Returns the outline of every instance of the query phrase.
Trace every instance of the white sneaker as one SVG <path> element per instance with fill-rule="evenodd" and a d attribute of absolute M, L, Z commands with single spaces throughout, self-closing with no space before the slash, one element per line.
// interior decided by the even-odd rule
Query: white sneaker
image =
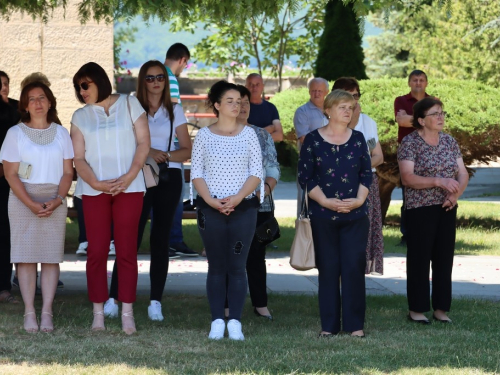
<path fill-rule="evenodd" d="M 83 256 L 87 255 L 88 242 L 87 241 L 85 242 L 80 243 L 78 248 L 76 252 L 76 255 L 80 255 Z"/>
<path fill-rule="evenodd" d="M 113 239 L 110 243 L 109 251 L 108 255 L 111 256 L 116 256 L 116 253 L 115 248 L 114 241 Z"/>
<path fill-rule="evenodd" d="M 229 339 L 234 340 L 244 340 L 244 336 L 242 332 L 242 326 L 240 321 L 233 319 L 231 319 L 228 323 L 227 325 L 229 337 Z"/>
<path fill-rule="evenodd" d="M 113 318 L 117 318 L 118 316 L 118 306 L 119 305 L 115 304 L 114 298 L 111 298 L 107 300 L 104 305 L 104 314 L 106 317 Z"/>
<path fill-rule="evenodd" d="M 224 336 L 225 327 L 225 323 L 223 319 L 215 319 L 211 324 L 211 330 L 208 337 L 209 339 L 218 340 L 222 339 Z"/>
<path fill-rule="evenodd" d="M 163 315 L 162 314 L 161 303 L 158 301 L 152 300 L 149 306 L 148 307 L 148 315 L 151 321 L 163 321 L 164 319 Z"/>

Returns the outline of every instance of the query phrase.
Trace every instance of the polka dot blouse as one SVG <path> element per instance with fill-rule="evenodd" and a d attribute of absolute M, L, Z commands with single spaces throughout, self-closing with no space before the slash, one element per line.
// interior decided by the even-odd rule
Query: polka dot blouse
<path fill-rule="evenodd" d="M 261 148 L 255 131 L 250 127 L 245 126 L 243 130 L 235 136 L 223 136 L 212 133 L 208 127 L 200 129 L 194 141 L 191 162 L 191 201 L 193 197 L 192 181 L 197 178 L 204 178 L 211 196 L 221 199 L 238 193 L 250 175 L 261 179 L 261 188 L 263 192 L 263 173 Z M 254 195 L 252 193 L 247 199 Z"/>

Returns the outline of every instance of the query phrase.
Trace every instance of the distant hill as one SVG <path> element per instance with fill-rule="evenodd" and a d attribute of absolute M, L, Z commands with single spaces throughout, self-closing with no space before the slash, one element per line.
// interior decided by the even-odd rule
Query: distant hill
<path fill-rule="evenodd" d="M 144 22 L 141 17 L 136 17 L 128 23 L 115 23 L 115 30 L 122 28 L 137 27 L 138 31 L 135 35 L 135 42 L 131 43 L 127 43 L 122 46 L 122 51 L 120 57 L 121 61 L 127 61 L 127 68 L 138 68 L 146 61 L 153 59 L 164 61 L 166 52 L 169 46 L 177 42 L 181 42 L 191 49 L 202 39 L 210 33 L 204 29 L 202 23 L 194 34 L 187 32 L 171 33 L 169 30 L 169 24 L 162 24 L 156 20 L 150 20 L 148 24 Z M 382 30 L 365 20 L 365 30 L 363 47 L 367 48 L 366 37 L 379 34 Z M 199 68 L 205 67 L 204 63 L 199 61 L 197 63 Z M 256 65 L 254 60 L 250 66 Z"/>

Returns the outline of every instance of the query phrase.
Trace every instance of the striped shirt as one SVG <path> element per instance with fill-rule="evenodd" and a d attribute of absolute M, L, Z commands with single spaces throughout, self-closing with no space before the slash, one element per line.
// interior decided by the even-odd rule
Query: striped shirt
<path fill-rule="evenodd" d="M 170 88 L 170 92 L 171 98 L 176 98 L 178 103 L 182 106 L 181 102 L 179 86 L 178 81 L 176 77 L 168 66 L 165 65 L 168 75 Z"/>

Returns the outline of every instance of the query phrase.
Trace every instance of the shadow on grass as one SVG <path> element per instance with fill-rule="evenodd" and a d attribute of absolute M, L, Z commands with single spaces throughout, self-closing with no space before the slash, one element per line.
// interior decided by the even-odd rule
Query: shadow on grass
<path fill-rule="evenodd" d="M 226 338 L 215 343 L 206 339 L 211 321 L 206 297 L 180 295 L 168 297 L 164 306 L 165 322 L 150 322 L 147 317 L 147 297 L 140 297 L 134 307 L 138 333 L 130 337 L 122 334 L 119 319 L 106 319 L 106 332 L 91 333 L 89 329 L 92 317 L 90 304 L 85 294 L 57 297 L 54 306 L 54 321 L 57 329 L 51 334 L 26 334 L 22 329 L 22 305 L 6 305 L 0 316 L 0 359 L 3 374 L 58 373 L 183 374 L 217 374 L 351 373 L 376 374 L 394 372 L 451 374 L 493 372 L 499 371 L 497 331 L 490 325 L 497 319 L 498 303 L 466 299 L 453 300 L 453 325 L 434 324 L 427 326 L 412 324 L 406 320 L 406 298 L 397 296 L 368 297 L 365 330 L 368 337 L 364 340 L 354 339 L 345 334 L 325 340 L 316 338 L 320 325 L 316 297 L 270 295 L 270 304 L 274 310 L 275 322 L 254 317 L 248 298 L 242 320 L 246 341 L 232 342 Z M 41 306 L 37 296 L 37 311 Z"/>

